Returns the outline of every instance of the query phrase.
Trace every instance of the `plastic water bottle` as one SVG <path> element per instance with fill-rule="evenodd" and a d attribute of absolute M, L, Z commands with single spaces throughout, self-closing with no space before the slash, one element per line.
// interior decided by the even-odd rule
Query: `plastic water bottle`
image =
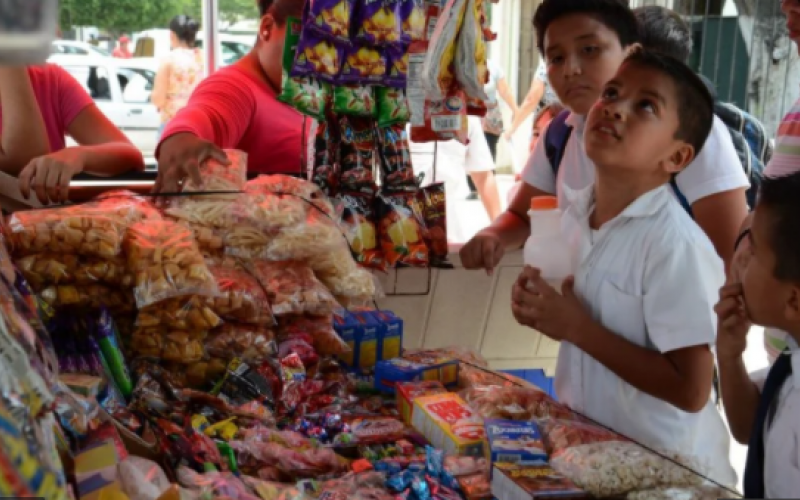
<path fill-rule="evenodd" d="M 568 244 L 561 231 L 561 221 L 562 213 L 558 206 L 557 198 L 552 196 L 539 196 L 532 199 L 529 213 L 531 232 L 524 248 L 524 264 L 541 270 L 542 278 L 560 293 L 563 281 L 572 273 L 572 254 Z"/>

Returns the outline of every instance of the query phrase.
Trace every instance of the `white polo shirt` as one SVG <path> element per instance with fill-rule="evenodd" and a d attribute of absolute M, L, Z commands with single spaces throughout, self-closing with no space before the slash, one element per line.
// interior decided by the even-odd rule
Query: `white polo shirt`
<path fill-rule="evenodd" d="M 749 186 L 749 182 L 735 149 L 729 131 L 723 122 L 715 116 L 711 133 L 696 159 L 677 175 L 676 180 L 677 186 L 690 204 L 711 195 Z M 545 151 L 545 140 L 539 140 L 522 173 L 522 179 L 529 184 L 548 193 L 557 194 L 561 208 L 565 208 L 566 201 L 563 195 L 564 186 L 576 191 L 585 188 L 595 181 L 595 167 L 592 161 L 587 157 L 584 146 L 585 117 L 571 113 L 565 122 L 574 128 L 568 140 L 556 179 Z"/>
<path fill-rule="evenodd" d="M 779 392 L 774 420 L 764 431 L 765 455 L 764 474 L 766 498 L 800 498 L 800 352 L 797 341 L 788 335 L 786 342 L 791 354 L 780 354 L 791 356 L 792 373 Z M 754 382 L 762 391 L 769 369 L 769 367 L 753 375 Z"/>
<path fill-rule="evenodd" d="M 564 190 L 570 206 L 564 214 L 564 231 L 576 258 L 575 287 L 577 293 L 596 321 L 634 344 L 664 353 L 698 345 L 715 344 L 716 318 L 713 309 L 725 277 L 723 264 L 709 239 L 691 219 L 674 196 L 669 185 L 664 185 L 640 197 L 615 218 L 596 231 L 589 227 L 588 219 L 594 208 L 593 185 L 579 191 Z M 712 397 L 700 413 L 688 413 L 636 389 L 590 356 L 571 344 L 562 341 L 556 370 L 555 387 L 559 400 L 605 425 L 652 448 L 693 455 L 715 480 L 726 485 L 736 486 L 736 475 L 729 462 L 729 434 Z"/>

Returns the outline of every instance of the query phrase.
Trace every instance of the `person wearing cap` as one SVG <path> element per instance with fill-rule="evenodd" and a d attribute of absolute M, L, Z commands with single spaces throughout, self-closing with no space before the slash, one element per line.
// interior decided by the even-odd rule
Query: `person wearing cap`
<path fill-rule="evenodd" d="M 113 52 L 113 57 L 117 58 L 121 58 L 125 59 L 132 58 L 132 54 L 129 47 L 130 41 L 128 37 L 123 35 L 119 39 L 119 45 Z"/>

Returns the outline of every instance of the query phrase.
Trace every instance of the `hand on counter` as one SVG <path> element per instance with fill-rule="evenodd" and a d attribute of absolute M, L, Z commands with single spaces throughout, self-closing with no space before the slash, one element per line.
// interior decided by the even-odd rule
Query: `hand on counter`
<path fill-rule="evenodd" d="M 592 321 L 591 317 L 574 292 L 574 280 L 571 276 L 564 281 L 560 292 L 556 290 L 542 278 L 540 270 L 532 267 L 526 266 L 514 286 L 512 292 L 512 311 L 516 320 L 521 324 L 530 327 L 555 340 L 576 343 L 576 339 L 586 324 Z"/>
<path fill-rule="evenodd" d="M 479 233 L 462 247 L 459 254 L 463 266 L 467 269 L 473 270 L 478 269 L 485 269 L 487 274 L 491 275 L 494 269 L 501 261 L 505 252 L 504 246 L 500 238 L 490 230 L 484 230 Z"/>
<path fill-rule="evenodd" d="M 72 178 L 84 169 L 85 159 L 82 151 L 76 148 L 68 148 L 57 152 L 34 159 L 23 169 L 19 176 L 20 191 L 24 198 L 29 199 L 32 190 L 36 193 L 37 198 L 42 204 L 63 203 L 69 201 L 69 188 Z"/>
<path fill-rule="evenodd" d="M 203 162 L 213 159 L 218 161 L 224 165 L 231 165 L 224 151 L 212 143 L 204 140 L 190 133 L 180 133 L 170 137 L 163 142 L 160 148 L 158 177 L 154 189 L 154 193 L 168 193 L 179 192 L 181 183 L 189 177 L 198 187 L 203 185 L 199 167 Z"/>

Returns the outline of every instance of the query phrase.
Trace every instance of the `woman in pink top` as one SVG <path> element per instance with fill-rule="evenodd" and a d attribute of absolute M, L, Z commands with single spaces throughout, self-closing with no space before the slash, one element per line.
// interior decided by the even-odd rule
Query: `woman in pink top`
<path fill-rule="evenodd" d="M 80 171 L 103 176 L 112 176 L 131 170 L 144 170 L 144 161 L 142 155 L 96 106 L 81 85 L 68 73 L 59 66 L 49 65 L 26 67 L 0 67 L 0 159 L 0 170 L 19 177 L 21 192 L 27 198 L 33 190 L 41 203 L 66 202 L 71 179 Z M 70 135 L 80 146 L 66 148 L 65 135 Z"/>
<path fill-rule="evenodd" d="M 174 192 L 179 190 L 180 184 L 190 175 L 196 183 L 202 183 L 198 165 L 211 158 L 228 163 L 222 149 L 230 148 L 243 150 L 249 154 L 249 173 L 300 173 L 305 120 L 297 111 L 277 100 L 282 84 L 282 56 L 287 17 L 301 15 L 304 2 L 297 0 L 259 0 L 259 7 L 262 15 L 256 47 L 240 61 L 215 73 L 198 86 L 187 104 L 167 126 L 156 154 L 159 161 L 159 173 L 155 188 L 156 192 Z"/>

